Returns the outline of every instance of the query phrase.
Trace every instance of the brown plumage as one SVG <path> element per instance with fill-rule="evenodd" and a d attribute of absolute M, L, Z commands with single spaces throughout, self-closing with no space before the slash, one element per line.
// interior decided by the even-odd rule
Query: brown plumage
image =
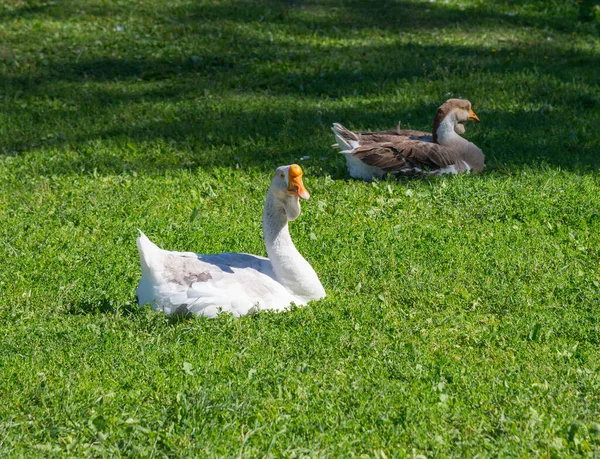
<path fill-rule="evenodd" d="M 469 120 L 480 121 L 472 110 L 469 100 L 450 99 L 439 108 L 434 119 L 432 133 L 400 129 L 377 132 L 362 132 L 354 133 L 336 122 L 333 128 L 341 153 L 345 155 L 350 176 L 367 180 L 390 173 L 401 175 L 426 175 L 450 173 L 455 174 L 468 171 L 475 173 L 482 172 L 484 165 L 484 155 L 478 147 L 460 136 L 464 131 L 464 123 Z"/>

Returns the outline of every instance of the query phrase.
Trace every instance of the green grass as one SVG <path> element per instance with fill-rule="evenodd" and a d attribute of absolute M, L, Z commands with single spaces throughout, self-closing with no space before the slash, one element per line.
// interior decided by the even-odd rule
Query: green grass
<path fill-rule="evenodd" d="M 597 457 L 600 449 L 600 100 L 600 23 L 592 2 L 554 1 L 297 1 L 173 0 L 64 2 L 9 0 L 0 9 L 0 457 L 249 457 L 264 456 L 347 457 Z M 202 252 L 237 251 L 264 254 L 260 215 L 268 182 L 276 165 L 300 162 L 311 197 L 291 229 L 296 245 L 320 275 L 328 298 L 283 314 L 264 313 L 240 319 L 171 319 L 135 304 L 134 292 L 140 273 L 134 240 L 139 227 L 163 248 Z M 480 176 L 366 183 L 349 179 L 343 159 L 332 148 L 331 122 L 339 121 L 351 128 L 388 129 L 401 120 L 406 127 L 428 130 L 436 107 L 449 97 L 469 98 L 482 123 L 468 126 L 466 137 L 484 149 L 488 169 Z"/>

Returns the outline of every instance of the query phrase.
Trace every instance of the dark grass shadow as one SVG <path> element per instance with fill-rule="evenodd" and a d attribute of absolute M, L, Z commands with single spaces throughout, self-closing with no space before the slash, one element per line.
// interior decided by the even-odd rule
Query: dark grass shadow
<path fill-rule="evenodd" d="M 149 47 L 138 44 L 132 31 L 110 37 L 119 53 L 107 55 L 93 46 L 93 37 L 81 45 L 82 54 L 75 56 L 72 51 L 59 51 L 43 61 L 31 56 L 29 71 L 13 68 L 0 79 L 1 112 L 11 121 L 2 132 L 1 152 L 6 155 L 53 150 L 53 160 L 37 167 L 37 174 L 150 172 L 181 168 L 252 167 L 270 169 L 275 165 L 308 155 L 327 159 L 315 165 L 315 172 L 345 178 L 340 159 L 331 148 L 330 123 L 339 121 L 353 128 L 390 128 L 400 120 L 408 127 L 427 129 L 438 105 L 447 97 L 439 90 L 435 101 L 424 95 L 424 101 L 407 103 L 398 94 L 402 85 L 425 86 L 440 82 L 470 98 L 484 113 L 483 124 L 466 136 L 484 148 L 492 168 L 506 164 L 533 164 L 542 161 L 555 166 L 586 169 L 597 166 L 598 135 L 589 131 L 588 126 L 563 121 L 574 112 L 597 114 L 600 107 L 598 90 L 600 57 L 592 51 L 584 52 L 543 40 L 534 43 L 508 42 L 495 52 L 482 47 L 396 43 L 381 45 L 369 43 L 348 47 L 316 42 L 311 37 L 335 40 L 360 31 L 417 29 L 433 31 L 459 27 L 473 31 L 500 24 L 566 32 L 579 27 L 575 8 L 560 18 L 558 3 L 537 12 L 529 7 L 513 16 L 487 8 L 462 10 L 438 3 L 384 2 L 374 7 L 372 2 L 315 0 L 304 2 L 224 2 L 218 5 L 164 6 L 151 11 L 140 11 L 171 36 L 167 43 L 156 37 L 148 38 Z M 481 86 L 492 83 L 531 86 L 521 104 L 535 106 L 529 110 L 502 112 L 469 96 L 483 93 Z M 41 3 L 22 10 L 24 17 L 39 15 L 68 19 L 80 14 L 81 5 L 73 5 L 71 13 Z M 265 39 L 270 29 L 280 33 L 283 27 L 295 40 Z M 96 6 L 87 12 L 100 16 L 128 12 L 125 6 L 107 12 Z M 383 94 L 396 95 L 397 103 L 381 105 L 375 100 Z M 336 102 L 351 97 L 362 101 L 351 107 Z M 107 154 L 104 144 L 115 146 L 122 154 Z M 183 57 L 179 45 L 191 41 Z M 141 151 L 159 143 L 161 147 L 152 152 Z M 544 137 L 555 138 L 554 144 L 544 145 Z M 153 50 L 162 47 L 164 51 L 159 57 Z M 236 27 L 246 22 L 251 28 Z"/>
<path fill-rule="evenodd" d="M 368 0 L 268 0 L 260 2 L 246 0 L 215 5 L 197 5 L 196 8 L 174 9 L 175 13 L 180 20 L 192 22 L 197 21 L 215 20 L 225 17 L 235 17 L 237 21 L 286 23 L 293 17 L 296 27 L 303 27 L 325 36 L 342 31 L 369 29 L 384 29 L 401 30 L 405 28 L 416 29 L 431 29 L 464 26 L 468 29 L 477 27 L 500 28 L 505 26 L 534 27 L 570 33 L 575 26 L 584 33 L 596 34 L 595 27 L 582 27 L 582 23 L 593 22 L 594 18 L 590 12 L 593 8 L 593 1 L 587 0 L 575 3 L 542 0 L 500 1 L 493 4 L 462 5 L 451 5 L 440 2 L 414 2 L 402 0 L 386 0 L 375 3 Z M 320 9 L 326 9 L 328 13 L 308 18 L 311 12 Z"/>
<path fill-rule="evenodd" d="M 137 297 L 134 296 L 127 302 L 123 304 L 107 299 L 90 300 L 73 303 L 64 311 L 65 314 L 79 316 L 84 316 L 97 314 L 104 315 L 120 315 L 132 319 L 142 317 L 146 317 L 147 322 L 152 324 L 163 323 L 175 327 L 192 323 L 197 320 L 207 320 L 213 322 L 224 324 L 232 324 L 236 319 L 231 313 L 222 313 L 216 318 L 207 318 L 190 313 L 165 315 L 162 311 L 153 309 L 150 304 L 139 306 L 137 302 Z M 249 316 L 256 318 L 262 315 L 275 313 L 271 311 L 262 311 L 261 313 L 253 314 Z"/>
<path fill-rule="evenodd" d="M 141 312 L 139 307 L 135 298 L 130 301 L 123 304 L 107 298 L 102 298 L 96 300 L 92 299 L 71 303 L 65 308 L 64 313 L 71 315 L 107 314 L 116 314 L 133 315 L 138 314 Z"/>
<path fill-rule="evenodd" d="M 185 322 L 196 316 L 190 315 L 176 314 L 169 316 L 165 316 L 161 311 L 154 311 L 150 305 L 138 306 L 137 297 L 133 296 L 129 301 L 124 303 L 115 301 L 111 299 L 103 298 L 95 300 L 91 299 L 70 304 L 68 308 L 65 309 L 65 313 L 71 315 L 109 314 L 120 314 L 127 317 L 132 317 L 149 314 L 154 315 L 160 315 L 160 319 L 166 319 L 171 326 L 181 322 Z"/>
<path fill-rule="evenodd" d="M 240 169 L 257 168 L 267 173 L 280 164 L 298 162 L 311 168 L 310 174 L 317 176 L 328 175 L 335 179 L 348 178 L 343 157 L 330 147 L 334 140 L 329 128 L 333 122 L 342 122 L 352 129 L 393 128 L 399 120 L 414 120 L 414 106 L 375 112 L 366 109 L 345 109 L 319 116 L 309 109 L 286 113 L 283 109 L 267 114 L 255 113 L 248 117 L 243 113 L 220 116 L 220 126 L 212 125 L 210 140 L 203 136 L 203 117 L 193 118 L 171 124 L 153 120 L 141 128 L 126 127 L 100 132 L 95 143 L 87 145 L 88 134 L 69 140 L 65 146 L 59 138 L 45 142 L 44 149 L 58 145 L 66 153 L 36 167 L 37 173 L 48 176 L 64 174 L 151 174 L 159 171 L 200 168 L 205 169 L 232 167 Z M 565 169 L 586 172 L 600 168 L 600 157 L 598 153 L 598 134 L 587 124 L 565 123 L 561 112 L 553 110 L 552 105 L 541 105 L 528 110 L 518 110 L 508 113 L 483 107 L 478 111 L 482 124 L 468 126 L 465 137 L 482 148 L 486 156 L 487 170 L 504 170 L 543 163 Z M 112 149 L 129 153 L 124 155 L 107 154 L 105 149 L 97 148 L 99 143 L 109 143 Z M 419 115 L 417 122 L 403 126 L 427 129 L 426 115 Z M 235 123 L 237 131 L 243 133 L 242 138 L 233 138 L 225 128 Z M 434 114 L 437 105 L 427 104 L 421 111 Z M 163 147 L 146 150 L 146 146 L 167 140 Z M 130 151 L 132 139 L 144 139 Z"/>
<path fill-rule="evenodd" d="M 4 5 L 0 12 L 0 22 L 2 22 L 17 18 L 22 19 L 31 19 L 46 15 L 52 10 L 52 5 L 47 2 L 43 2 L 37 3 L 33 2 L 27 3 L 24 2 L 13 6 L 8 4 Z"/>

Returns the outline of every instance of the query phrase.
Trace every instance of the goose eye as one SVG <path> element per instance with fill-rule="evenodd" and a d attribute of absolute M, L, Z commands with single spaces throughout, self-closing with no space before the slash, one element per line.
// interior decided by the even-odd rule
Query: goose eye
<path fill-rule="evenodd" d="M 280 177 L 284 178 L 286 176 L 282 173 L 280 173 Z"/>

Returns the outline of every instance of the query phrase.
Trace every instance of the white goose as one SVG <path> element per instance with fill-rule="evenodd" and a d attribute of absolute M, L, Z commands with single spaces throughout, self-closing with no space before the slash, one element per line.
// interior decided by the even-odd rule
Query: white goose
<path fill-rule="evenodd" d="M 289 233 L 288 222 L 296 219 L 300 213 L 300 199 L 309 199 L 309 194 L 302 182 L 302 168 L 294 164 L 277 168 L 267 193 L 263 215 L 264 240 L 269 258 L 241 253 L 227 253 L 204 255 L 187 252 L 173 252 L 160 249 L 142 233 L 137 240 L 140 257 L 142 276 L 136 294 L 140 305 L 150 303 L 154 309 L 161 310 L 168 314 L 192 314 L 214 317 L 221 312 L 228 312 L 237 317 L 260 310 L 282 311 L 294 303 L 298 306 L 305 305 L 308 301 L 323 298 L 326 293 L 314 270 L 296 249 Z"/>

